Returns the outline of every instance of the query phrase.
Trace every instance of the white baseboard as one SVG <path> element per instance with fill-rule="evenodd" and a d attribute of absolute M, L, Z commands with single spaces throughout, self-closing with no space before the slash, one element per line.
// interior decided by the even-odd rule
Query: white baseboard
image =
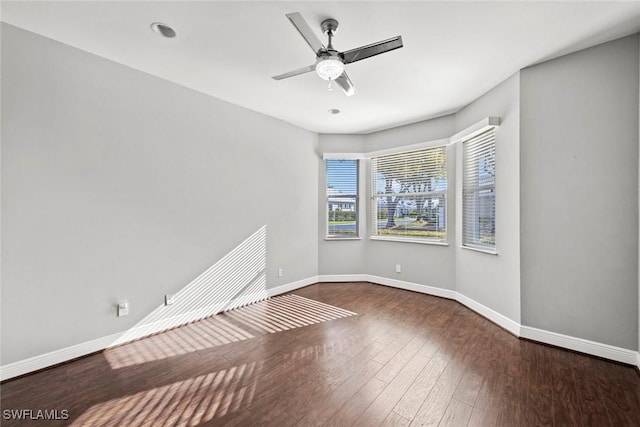
<path fill-rule="evenodd" d="M 637 366 L 640 370 L 640 352 L 625 349 L 609 345 L 547 331 L 525 326 L 462 294 L 451 290 L 365 274 L 354 274 L 352 275 L 320 275 L 318 278 L 320 282 L 356 282 L 363 281 L 404 289 L 455 300 L 518 337 L 524 338 L 620 362 Z"/>
<path fill-rule="evenodd" d="M 319 282 L 319 276 L 312 276 L 307 278 L 293 282 L 288 283 L 274 288 L 266 289 L 270 297 L 276 296 L 281 294 L 305 287 Z"/>
<path fill-rule="evenodd" d="M 521 326 L 520 331 L 520 337 L 588 354 L 632 365 L 640 366 L 638 363 L 639 353 L 635 351 L 626 349 L 588 340 L 539 329 L 526 326 Z"/>
<path fill-rule="evenodd" d="M 520 331 L 521 327 L 520 324 L 505 316 L 489 308 L 466 296 L 460 293 L 456 292 L 456 300 L 467 307 L 484 317 L 518 337 L 520 336 Z"/>
<path fill-rule="evenodd" d="M 226 303 L 179 315 L 150 324 L 134 327 L 129 330 L 85 342 L 5 365 L 0 367 L 0 381 L 12 378 L 55 365 L 120 344 L 190 322 L 220 312 L 223 308 L 235 307 L 291 291 L 320 282 L 368 282 L 455 300 L 519 337 L 577 351 L 636 366 L 640 369 L 640 352 L 625 349 L 609 345 L 538 329 L 524 326 L 462 294 L 452 290 L 366 274 L 352 274 L 348 275 L 326 275 L 314 276 L 268 289 L 264 293 L 247 295 Z"/>
<path fill-rule="evenodd" d="M 121 334 L 117 333 L 71 346 L 15 362 L 0 367 L 0 381 L 1 381 L 32 372 L 51 366 L 58 364 L 105 349 L 113 342 L 118 339 Z"/>
<path fill-rule="evenodd" d="M 367 282 L 418 292 L 426 294 L 451 299 L 455 299 L 456 292 L 448 289 L 425 285 L 378 276 L 365 274 L 351 274 L 347 275 L 322 275 L 318 276 L 319 282 Z"/>
<path fill-rule="evenodd" d="M 145 324 L 135 326 L 125 331 L 88 341 L 8 364 L 0 367 L 0 381 L 2 381 L 42 369 L 55 365 L 137 339 L 182 325 L 216 314 L 223 310 L 241 306 L 307 286 L 318 282 L 318 276 L 314 276 L 268 289 L 261 292 L 242 295 L 231 301 L 209 306 Z"/>
<path fill-rule="evenodd" d="M 318 281 L 322 283 L 329 282 L 369 282 L 369 275 L 365 274 L 344 274 L 340 275 L 318 275 Z"/>

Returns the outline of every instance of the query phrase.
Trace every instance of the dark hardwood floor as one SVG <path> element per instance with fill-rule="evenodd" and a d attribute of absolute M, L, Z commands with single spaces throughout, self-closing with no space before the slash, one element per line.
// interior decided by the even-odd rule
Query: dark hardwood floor
<path fill-rule="evenodd" d="M 364 283 L 315 284 L 292 293 L 305 298 L 284 298 L 220 315 L 5 383 L 1 385 L 2 425 L 171 426 L 321 426 L 436 425 L 447 426 L 640 426 L 640 376 L 630 367 L 518 339 L 455 301 Z M 68 411 L 69 419 L 54 421 L 19 421 L 5 419 L 6 411 L 22 409 Z M 306 298 L 356 313 L 356 315 L 318 305 Z"/>

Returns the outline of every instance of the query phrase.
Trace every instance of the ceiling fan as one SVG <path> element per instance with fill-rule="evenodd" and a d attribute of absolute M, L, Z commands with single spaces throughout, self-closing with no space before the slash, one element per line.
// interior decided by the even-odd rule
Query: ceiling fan
<path fill-rule="evenodd" d="M 385 40 L 342 52 L 335 50 L 332 44 L 332 40 L 338 28 L 338 21 L 334 19 L 326 19 L 322 21 L 321 26 L 322 32 L 328 37 L 328 45 L 325 47 L 299 12 L 286 14 L 287 17 L 314 52 L 316 56 L 316 62 L 312 65 L 272 77 L 275 81 L 314 71 L 323 79 L 329 81 L 329 90 L 333 81 L 339 85 L 348 97 L 356 93 L 352 82 L 344 69 L 345 65 L 380 54 L 403 47 L 402 37 L 398 36 Z"/>

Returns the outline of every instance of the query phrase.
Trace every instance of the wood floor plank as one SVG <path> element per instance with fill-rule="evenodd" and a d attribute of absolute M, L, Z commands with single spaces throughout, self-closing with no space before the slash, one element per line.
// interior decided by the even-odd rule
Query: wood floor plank
<path fill-rule="evenodd" d="M 567 425 L 580 425 L 582 421 L 576 385 L 573 376 L 573 372 L 568 360 L 568 353 L 553 348 L 552 359 L 550 366 L 552 381 L 553 416 L 554 424 Z"/>
<path fill-rule="evenodd" d="M 283 302 L 273 301 L 232 313 L 225 313 L 1 384 L 0 404 L 3 411 L 25 409 L 69 410 L 70 419 L 46 425 L 163 426 L 379 426 L 433 425 L 468 426 L 640 426 L 640 378 L 632 367 L 519 339 L 455 301 L 367 283 L 324 283 L 296 290 L 288 301 L 300 302 L 288 313 Z M 2 427 L 36 424 L 3 417 Z M 341 318 L 345 310 L 358 314 Z M 316 311 L 318 307 L 326 307 L 326 313 Z"/>
<path fill-rule="evenodd" d="M 424 401 L 435 385 L 450 359 L 445 354 L 436 354 L 430 359 L 425 368 L 418 376 L 398 402 L 394 408 L 394 412 L 410 420 L 414 418 Z"/>
<path fill-rule="evenodd" d="M 611 422 L 608 415 L 606 406 L 603 401 L 597 385 L 590 376 L 590 372 L 585 370 L 585 368 L 579 365 L 572 368 L 573 378 L 576 385 L 576 391 L 580 408 L 581 420 L 581 424 L 587 426 L 610 426 Z"/>
<path fill-rule="evenodd" d="M 425 343 L 424 338 L 417 334 L 403 347 L 385 364 L 383 369 L 380 370 L 376 376 L 379 379 L 388 383 L 392 381 L 395 377 L 413 357 L 422 347 Z M 378 361 L 375 357 L 374 360 Z"/>
<path fill-rule="evenodd" d="M 599 391 L 608 413 L 611 424 L 615 426 L 622 425 L 631 425 L 638 424 L 640 409 L 636 403 L 640 392 L 640 386 L 634 381 L 629 380 L 617 376 L 617 367 L 606 364 L 602 370 L 597 370 L 597 379 L 599 386 Z"/>
<path fill-rule="evenodd" d="M 356 422 L 360 425 L 373 426 L 380 425 L 393 409 L 409 387 L 425 367 L 429 360 L 428 358 L 419 354 L 415 354 L 412 358 L 393 379 L 378 396 L 375 400 L 360 417 Z"/>
<path fill-rule="evenodd" d="M 334 393 L 328 394 L 317 399 L 311 407 L 307 407 L 298 415 L 299 424 L 306 426 L 318 426 L 322 425 L 326 422 L 369 381 L 379 372 L 382 367 L 379 363 L 373 360 L 370 360 L 359 369 L 353 371 L 353 375 L 336 389 Z"/>
<path fill-rule="evenodd" d="M 529 396 L 527 403 L 529 408 L 527 421 L 539 426 L 553 425 L 552 379 L 551 374 L 548 367 L 551 362 L 548 353 L 549 349 L 542 346 L 534 346 L 531 350 L 531 358 L 528 369 L 528 384 Z"/>
<path fill-rule="evenodd" d="M 407 427 L 410 425 L 410 421 L 402 416 L 392 411 L 383 422 L 380 426 L 389 427 Z"/>
<path fill-rule="evenodd" d="M 470 406 L 473 407 L 480 390 L 483 380 L 482 374 L 479 373 L 471 369 L 467 369 L 464 374 L 454 393 L 453 398 L 465 403 Z"/>
<path fill-rule="evenodd" d="M 473 406 L 454 398 L 452 398 L 439 424 L 438 425 L 442 427 L 454 427 L 465 426 L 467 425 L 471 415 Z"/>
<path fill-rule="evenodd" d="M 387 383 L 374 377 L 367 382 L 356 394 L 343 405 L 341 409 L 328 420 L 324 425 L 334 427 L 346 427 L 354 425 L 361 415 L 376 399 L 383 390 L 387 387 Z"/>
<path fill-rule="evenodd" d="M 443 417 L 463 374 L 464 370 L 462 366 L 454 358 L 447 366 L 438 379 L 435 385 L 418 411 L 411 424 L 413 426 L 421 426 L 438 425 Z"/>
<path fill-rule="evenodd" d="M 477 357 L 472 366 L 476 371 L 481 373 L 482 380 L 470 419 L 468 425 L 472 427 L 480 427 L 497 425 L 498 417 L 501 411 L 503 389 L 500 384 L 501 368 L 501 362 L 494 354 L 494 350 L 496 346 L 494 339 L 494 331 L 479 335 L 480 339 L 477 351 Z"/>

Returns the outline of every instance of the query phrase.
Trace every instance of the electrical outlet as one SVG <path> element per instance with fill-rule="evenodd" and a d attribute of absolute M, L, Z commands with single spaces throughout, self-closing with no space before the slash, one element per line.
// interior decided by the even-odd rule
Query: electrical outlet
<path fill-rule="evenodd" d="M 165 306 L 172 305 L 175 301 L 175 295 L 173 294 L 166 294 L 165 297 Z"/>
<path fill-rule="evenodd" d="M 124 301 L 118 304 L 117 316 L 120 317 L 129 315 L 129 304 L 127 300 Z"/>
<path fill-rule="evenodd" d="M 400 264 L 396 264 L 396 269 L 395 267 L 396 273 L 401 273 L 401 266 Z"/>
<path fill-rule="evenodd" d="M 279 268 L 278 271 L 278 277 L 283 277 L 284 273 L 284 272 L 283 268 Z"/>

